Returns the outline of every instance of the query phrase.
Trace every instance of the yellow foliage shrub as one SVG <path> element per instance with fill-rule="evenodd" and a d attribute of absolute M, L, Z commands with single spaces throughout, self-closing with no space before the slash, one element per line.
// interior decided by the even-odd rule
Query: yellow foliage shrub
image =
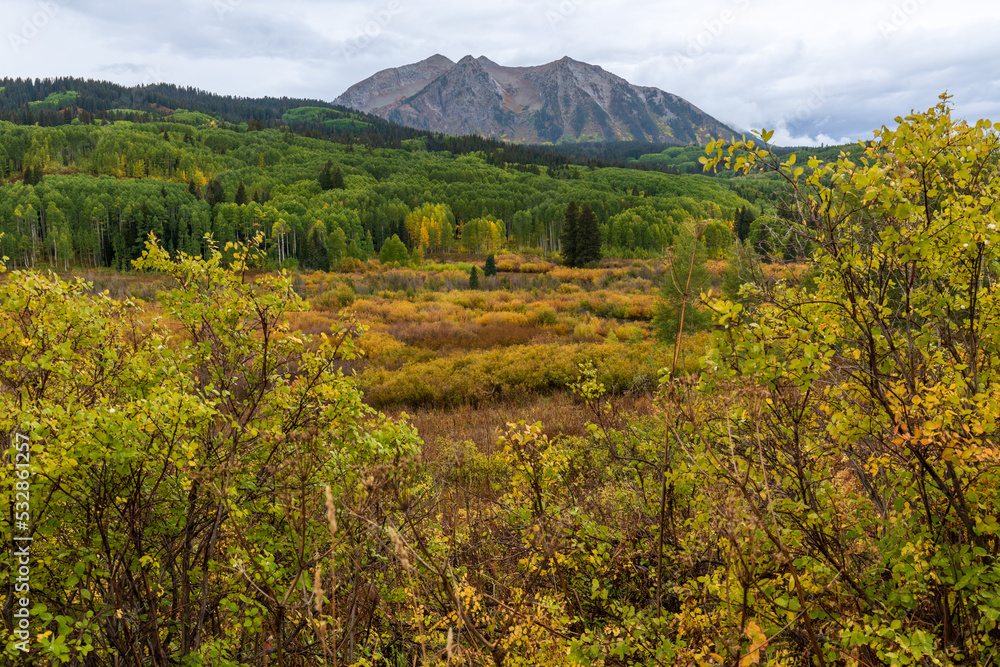
<path fill-rule="evenodd" d="M 532 323 L 540 325 L 554 325 L 557 321 L 557 311 L 550 306 L 545 304 L 541 304 L 532 308 L 528 317 Z"/>
<path fill-rule="evenodd" d="M 598 370 L 598 378 L 611 391 L 637 389 L 648 390 L 656 386 L 659 369 L 669 363 L 669 349 L 646 342 L 627 345 L 622 343 L 604 342 L 569 346 L 556 344 L 520 345 L 501 347 L 412 364 L 401 370 L 368 369 L 360 376 L 368 401 L 377 407 L 388 405 L 455 405 L 507 398 L 516 398 L 531 394 L 546 394 L 565 387 L 578 377 L 580 363 L 591 361 Z"/>
<path fill-rule="evenodd" d="M 592 340 L 598 337 L 597 327 L 593 323 L 587 322 L 579 322 L 574 328 L 573 334 L 575 339 L 582 341 Z"/>
<path fill-rule="evenodd" d="M 531 322 L 528 315 L 521 313 L 501 311 L 497 312 L 486 312 L 475 320 L 477 324 L 484 325 L 503 324 L 515 326 L 528 326 Z"/>

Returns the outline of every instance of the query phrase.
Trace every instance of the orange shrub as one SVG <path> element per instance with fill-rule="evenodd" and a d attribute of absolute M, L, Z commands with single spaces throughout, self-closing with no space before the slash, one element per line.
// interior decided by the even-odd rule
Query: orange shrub
<path fill-rule="evenodd" d="M 553 265 L 542 262 L 524 262 L 516 269 L 522 273 L 545 273 L 551 270 Z"/>
<path fill-rule="evenodd" d="M 336 315 L 326 311 L 308 311 L 302 312 L 289 313 L 288 319 L 291 331 L 300 331 L 301 333 L 311 335 L 323 333 L 329 333 L 334 326 L 338 323 L 339 319 Z"/>

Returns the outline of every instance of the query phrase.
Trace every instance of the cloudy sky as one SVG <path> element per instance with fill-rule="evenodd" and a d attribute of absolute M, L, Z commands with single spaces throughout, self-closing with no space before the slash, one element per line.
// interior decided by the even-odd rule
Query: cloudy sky
<path fill-rule="evenodd" d="M 776 129 L 775 141 L 785 144 L 830 143 L 869 138 L 876 127 L 893 124 L 893 117 L 933 106 L 943 91 L 951 92 L 956 115 L 972 121 L 984 117 L 1000 122 L 1000 9 L 993 3 L 964 0 L 797 0 L 645 0 L 503 0 L 472 2 L 453 0 L 381 0 L 377 2 L 298 0 L 4 0 L 0 16 L 0 73 L 14 77 L 78 76 L 131 85 L 164 81 L 230 95 L 306 97 L 331 101 L 354 83 L 384 68 L 415 62 L 438 52 L 456 61 L 465 55 L 484 55 L 501 65 L 524 66 L 546 63 L 566 56 L 600 66 L 637 84 L 657 87 L 681 96 L 736 129 Z"/>

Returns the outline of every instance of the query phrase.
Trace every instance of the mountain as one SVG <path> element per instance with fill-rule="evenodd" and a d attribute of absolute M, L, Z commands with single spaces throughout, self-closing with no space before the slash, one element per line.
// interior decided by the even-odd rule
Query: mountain
<path fill-rule="evenodd" d="M 652 87 L 637 86 L 596 66 L 565 57 L 552 63 L 530 67 L 504 67 L 484 57 L 466 56 L 456 63 L 438 54 L 417 63 L 384 70 L 354 85 L 333 102 L 408 126 L 453 135 L 476 134 L 517 143 L 544 143 L 634 141 L 680 144 L 705 143 L 710 137 L 735 135 L 734 131 L 680 97 Z"/>

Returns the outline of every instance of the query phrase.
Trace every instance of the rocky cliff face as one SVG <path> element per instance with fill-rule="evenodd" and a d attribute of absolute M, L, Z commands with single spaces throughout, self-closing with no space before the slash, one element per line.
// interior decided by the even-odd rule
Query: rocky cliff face
<path fill-rule="evenodd" d="M 373 112 L 377 109 L 385 108 L 404 98 L 415 94 L 437 77 L 454 67 L 456 63 L 441 55 L 437 54 L 422 61 L 412 64 L 380 71 L 371 77 L 352 86 L 337 99 L 336 103 L 356 109 Z"/>
<path fill-rule="evenodd" d="M 418 63 L 382 71 L 350 88 L 333 102 L 379 115 L 392 121 L 417 128 L 454 135 L 475 134 L 521 143 L 596 141 L 646 141 L 684 144 L 705 142 L 711 136 L 730 136 L 734 131 L 681 98 L 656 88 L 635 86 L 604 69 L 568 58 L 535 67 L 503 67 L 484 57 L 465 56 L 457 64 L 438 54 Z"/>

